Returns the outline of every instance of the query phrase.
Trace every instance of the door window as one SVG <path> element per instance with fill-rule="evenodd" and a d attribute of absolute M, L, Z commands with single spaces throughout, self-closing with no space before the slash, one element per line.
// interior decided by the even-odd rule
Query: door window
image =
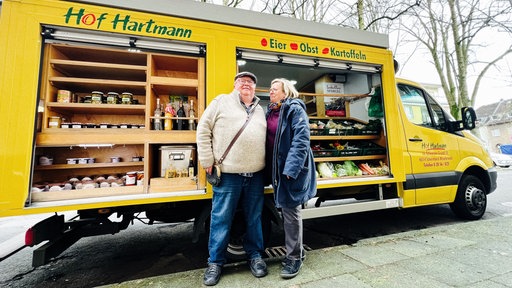
<path fill-rule="evenodd" d="M 407 118 L 414 124 L 430 128 L 447 131 L 445 115 L 441 107 L 432 97 L 422 90 L 416 87 L 400 84 L 399 83 L 398 88 Z"/>

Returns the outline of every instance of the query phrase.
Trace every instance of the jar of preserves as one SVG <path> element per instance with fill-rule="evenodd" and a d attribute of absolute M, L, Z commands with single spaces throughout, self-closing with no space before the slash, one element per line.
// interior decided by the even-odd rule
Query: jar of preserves
<path fill-rule="evenodd" d="M 133 94 L 129 92 L 123 92 L 121 96 L 121 103 L 124 104 L 132 104 L 133 98 Z"/>
<path fill-rule="evenodd" d="M 133 172 L 128 172 L 126 173 L 125 186 L 131 186 L 136 185 L 137 177 L 137 172 L 135 171 Z"/>
<path fill-rule="evenodd" d="M 48 127 L 51 128 L 60 128 L 61 126 L 61 118 L 58 116 L 50 116 L 49 118 Z"/>
<path fill-rule="evenodd" d="M 114 92 L 108 92 L 107 95 L 107 104 L 116 104 L 118 103 L 119 95 L 118 93 Z"/>
<path fill-rule="evenodd" d="M 137 171 L 137 176 L 136 185 L 139 186 L 143 185 L 144 177 L 144 171 Z"/>
<path fill-rule="evenodd" d="M 93 91 L 91 97 L 91 103 L 94 104 L 102 104 L 102 100 L 104 96 L 104 94 L 102 92 L 98 91 Z"/>
<path fill-rule="evenodd" d="M 87 95 L 83 97 L 83 103 L 89 104 L 92 103 L 92 97 L 91 95 Z"/>
<path fill-rule="evenodd" d="M 57 102 L 60 103 L 70 103 L 71 101 L 71 91 L 67 90 L 58 90 L 57 93 Z"/>

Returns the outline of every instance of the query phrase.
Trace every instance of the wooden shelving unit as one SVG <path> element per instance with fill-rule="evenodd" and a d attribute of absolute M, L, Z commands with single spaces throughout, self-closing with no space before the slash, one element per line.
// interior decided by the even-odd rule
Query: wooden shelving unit
<path fill-rule="evenodd" d="M 145 176 L 140 186 L 112 187 L 92 189 L 49 192 L 32 192 L 31 201 L 53 201 L 130 194 L 151 193 L 149 178 L 160 177 L 158 168 L 159 162 L 158 147 L 165 145 L 195 145 L 195 131 L 185 130 L 154 131 L 152 127 L 157 97 L 165 107 L 173 99 L 187 99 L 186 108 L 193 102 L 196 122 L 205 107 L 205 62 L 203 57 L 141 52 L 135 53 L 120 49 L 76 45 L 46 44 L 45 49 L 40 97 L 44 110 L 41 114 L 41 130 L 36 133 L 35 165 L 32 178 L 35 186 L 41 183 L 55 183 L 64 182 L 73 177 L 105 175 L 116 175 L 121 178 L 128 172 L 137 171 Z M 129 91 L 133 96 L 133 103 L 129 104 L 84 103 L 86 98 L 94 91 L 100 91 L 106 96 L 108 92 L 124 93 Z M 51 128 L 48 124 L 50 117 L 57 117 L 67 123 L 93 124 L 94 128 Z M 94 164 L 66 164 L 66 158 L 92 157 L 98 159 Z M 54 159 L 53 165 L 38 165 L 37 157 L 50 154 Z M 61 101 L 57 96 L 59 90 L 69 90 L 73 96 L 67 101 Z M 205 176 L 197 175 L 199 180 L 196 188 L 205 186 Z M 112 156 L 122 157 L 122 162 L 114 163 L 109 161 Z M 136 162 L 129 161 L 134 156 L 144 157 L 144 161 Z M 161 185 L 154 192 L 168 191 L 172 189 Z M 100 124 L 112 124 L 118 128 L 100 128 Z M 91 148 L 78 148 L 79 144 L 90 144 Z M 120 128 L 123 123 L 138 128 Z M 112 149 L 99 147 L 104 144 L 112 145 Z M 185 122 L 192 118 L 184 117 Z"/>

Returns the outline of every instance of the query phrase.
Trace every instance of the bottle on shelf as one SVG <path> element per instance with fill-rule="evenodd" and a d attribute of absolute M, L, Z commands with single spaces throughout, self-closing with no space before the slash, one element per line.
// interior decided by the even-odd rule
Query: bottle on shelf
<path fill-rule="evenodd" d="M 155 118 L 153 120 L 154 126 L 154 130 L 163 130 L 162 121 L 162 119 L 160 118 L 162 115 L 162 111 L 159 98 L 157 98 L 157 102 L 156 107 L 154 111 L 154 116 Z"/>
<path fill-rule="evenodd" d="M 173 128 L 173 122 L 172 117 L 176 116 L 176 112 L 171 102 L 168 102 L 165 109 L 165 115 L 164 126 L 164 130 L 172 130 Z"/>
<path fill-rule="evenodd" d="M 179 103 L 179 108 L 177 111 L 177 117 L 181 118 L 182 117 L 186 117 L 186 114 L 183 103 L 183 100 L 180 100 Z M 186 130 L 187 128 L 187 121 L 184 119 L 178 119 L 177 122 L 177 130 Z"/>
<path fill-rule="evenodd" d="M 188 171 L 188 176 L 191 178 L 195 176 L 195 167 L 192 159 L 189 160 Z"/>
<path fill-rule="evenodd" d="M 190 103 L 189 116 L 190 118 L 188 122 L 189 130 L 195 130 L 196 128 L 195 118 L 195 113 L 194 109 L 193 100 L 191 100 Z"/>

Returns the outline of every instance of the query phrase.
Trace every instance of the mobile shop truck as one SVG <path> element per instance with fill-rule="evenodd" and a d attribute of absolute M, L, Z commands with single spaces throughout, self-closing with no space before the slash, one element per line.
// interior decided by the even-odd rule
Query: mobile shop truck
<path fill-rule="evenodd" d="M 495 190 L 497 173 L 489 156 L 478 140 L 465 130 L 475 128 L 475 114 L 472 108 L 462 108 L 462 121 L 456 121 L 417 84 L 396 78 L 393 58 L 385 35 L 191 1 L 104 1 L 4 0 L 0 22 L 0 87 L 2 103 L 0 107 L 1 146 L 0 159 L 0 217 L 55 212 L 52 216 L 29 229 L 26 234 L 26 246 L 41 245 L 34 250 L 33 266 L 43 265 L 82 237 L 120 232 L 142 214 L 150 223 L 194 220 L 193 241 L 206 229 L 211 206 L 212 188 L 207 184 L 204 170 L 196 160 L 196 125 L 208 103 L 217 95 L 233 90 L 233 77 L 239 71 L 251 71 L 258 76 L 257 94 L 266 105 L 271 80 L 279 76 L 293 80 L 307 108 L 318 179 L 318 197 L 304 204 L 303 219 L 390 208 L 405 208 L 448 203 L 457 215 L 470 219 L 479 219 L 485 212 L 487 195 Z M 263 225 L 267 238 L 273 221 L 279 224 L 279 215 L 273 205 L 272 190 L 268 186 Z M 237 254 L 242 229 L 234 229 L 230 253 Z M 78 218 L 64 219 L 65 211 L 77 211 Z"/>

